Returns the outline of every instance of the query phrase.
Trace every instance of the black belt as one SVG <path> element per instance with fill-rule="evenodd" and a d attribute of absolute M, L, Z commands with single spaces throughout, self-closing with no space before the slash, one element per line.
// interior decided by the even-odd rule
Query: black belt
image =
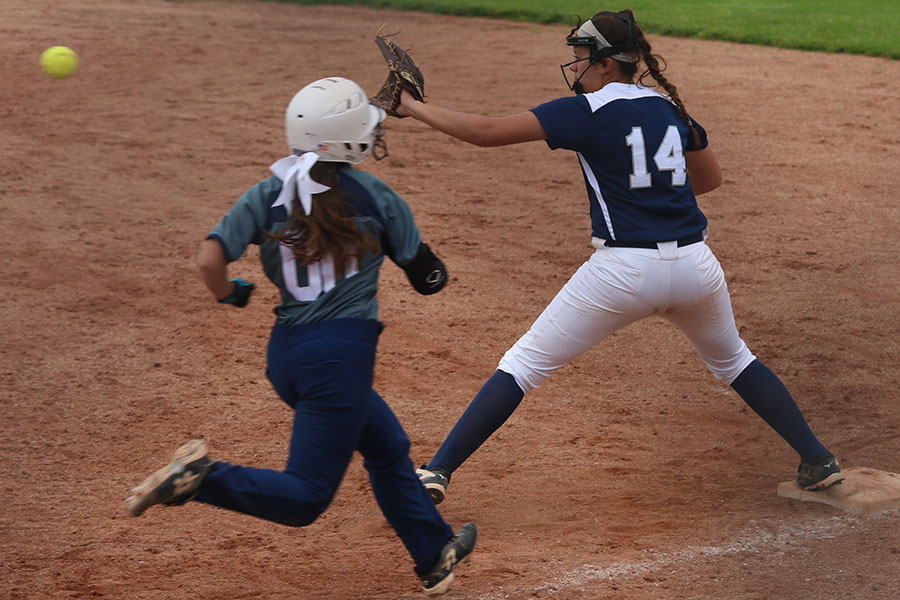
<path fill-rule="evenodd" d="M 640 248 L 649 249 L 658 249 L 658 242 L 631 242 L 612 240 L 605 240 L 604 244 L 608 247 Z M 682 247 L 703 241 L 704 237 L 702 232 L 677 240 L 677 246 Z"/>

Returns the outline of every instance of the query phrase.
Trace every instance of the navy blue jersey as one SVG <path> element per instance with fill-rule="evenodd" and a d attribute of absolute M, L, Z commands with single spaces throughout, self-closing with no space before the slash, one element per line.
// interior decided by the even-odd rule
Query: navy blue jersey
<path fill-rule="evenodd" d="M 707 147 L 706 132 L 694 121 L 701 143 L 694 146 L 689 128 L 676 107 L 667 97 L 650 88 L 633 84 L 611 83 L 596 92 L 553 100 L 531 110 L 542 123 L 550 149 L 562 148 L 576 151 L 589 195 L 593 237 L 624 242 L 657 242 L 674 240 L 700 233 L 706 228 L 708 222 L 698 206 L 686 172 L 684 152 Z"/>

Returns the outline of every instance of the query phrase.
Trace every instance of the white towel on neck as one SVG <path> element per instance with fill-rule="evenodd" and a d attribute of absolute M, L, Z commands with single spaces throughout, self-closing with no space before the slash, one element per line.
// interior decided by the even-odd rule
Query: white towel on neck
<path fill-rule="evenodd" d="M 271 165 L 270 169 L 283 183 L 281 192 L 272 206 L 284 206 L 290 219 L 293 209 L 295 199 L 299 197 L 305 214 L 310 215 L 312 208 L 312 195 L 324 192 L 332 188 L 318 183 L 309 176 L 309 171 L 319 158 L 315 152 L 308 152 L 298 156 L 292 155 L 279 160 Z"/>

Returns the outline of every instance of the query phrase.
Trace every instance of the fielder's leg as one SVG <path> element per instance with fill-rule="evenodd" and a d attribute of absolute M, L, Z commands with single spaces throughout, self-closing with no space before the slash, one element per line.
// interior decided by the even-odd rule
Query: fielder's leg
<path fill-rule="evenodd" d="M 635 290 L 640 290 L 639 279 L 644 276 L 638 270 L 611 259 L 606 249 L 600 249 L 582 265 L 535 321 L 529 330 L 502 358 L 498 369 L 480 390 L 428 465 L 427 470 L 444 469 L 449 476 L 503 424 L 515 410 L 526 393 L 536 388 L 547 378 L 569 362 L 621 328 L 653 313 L 653 308 Z"/>
<path fill-rule="evenodd" d="M 834 457 L 816 438 L 793 398 L 778 377 L 754 356 L 740 337 L 734 318 L 730 297 L 722 269 L 711 250 L 704 244 L 685 251 L 684 257 L 672 262 L 672 282 L 697 280 L 699 285 L 692 284 L 680 288 L 673 284 L 670 309 L 663 314 L 686 334 L 705 363 L 717 378 L 726 381 L 756 413 L 800 455 L 801 463 L 798 473 L 798 483 L 806 489 L 822 489 L 844 479 Z"/>

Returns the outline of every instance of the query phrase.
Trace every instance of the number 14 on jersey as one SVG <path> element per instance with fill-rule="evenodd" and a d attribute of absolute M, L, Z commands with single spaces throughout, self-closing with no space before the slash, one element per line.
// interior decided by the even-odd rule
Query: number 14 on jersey
<path fill-rule="evenodd" d="M 656 168 L 660 171 L 671 171 L 671 183 L 673 187 L 686 185 L 686 173 L 685 160 L 680 135 L 675 125 L 669 125 L 663 138 L 653 157 Z M 629 177 L 629 184 L 631 189 L 651 188 L 651 176 L 648 169 L 644 134 L 641 127 L 633 127 L 631 132 L 625 139 L 626 143 L 631 149 L 633 166 L 632 173 Z"/>

